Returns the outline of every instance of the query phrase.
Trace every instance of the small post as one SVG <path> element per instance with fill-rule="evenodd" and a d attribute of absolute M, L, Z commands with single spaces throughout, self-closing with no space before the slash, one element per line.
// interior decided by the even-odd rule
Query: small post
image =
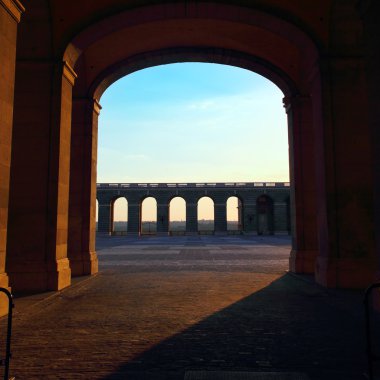
<path fill-rule="evenodd" d="M 4 365 L 5 363 L 4 380 L 9 380 L 9 366 L 11 354 L 11 344 L 12 322 L 12 316 L 14 304 L 13 303 L 13 297 L 11 293 L 10 293 L 8 289 L 0 287 L 0 292 L 4 293 L 8 298 L 9 305 L 8 316 L 7 330 L 6 347 L 6 355 Z"/>

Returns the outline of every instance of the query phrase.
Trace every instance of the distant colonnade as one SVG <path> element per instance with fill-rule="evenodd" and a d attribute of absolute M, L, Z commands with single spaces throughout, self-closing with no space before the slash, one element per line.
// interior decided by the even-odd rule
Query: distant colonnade
<path fill-rule="evenodd" d="M 223 234 L 228 234 L 227 213 L 227 202 L 230 197 L 238 197 L 238 229 L 241 233 L 266 235 L 275 234 L 291 234 L 290 201 L 290 190 L 289 183 L 267 183 L 257 182 L 255 183 L 178 183 L 152 184 L 146 183 L 142 184 L 104 183 L 97 184 L 97 198 L 99 206 L 98 217 L 98 234 L 112 234 L 114 230 L 114 203 L 121 198 L 125 198 L 128 202 L 128 221 L 127 234 L 140 236 L 143 232 L 142 225 L 142 202 L 149 197 L 153 197 L 157 203 L 157 222 L 155 230 L 158 235 L 170 235 L 170 201 L 177 197 L 183 198 L 186 204 L 186 211 L 185 234 L 192 235 L 201 233 L 198 223 L 198 201 L 204 197 L 210 197 L 214 204 L 214 229 L 210 233 Z"/>

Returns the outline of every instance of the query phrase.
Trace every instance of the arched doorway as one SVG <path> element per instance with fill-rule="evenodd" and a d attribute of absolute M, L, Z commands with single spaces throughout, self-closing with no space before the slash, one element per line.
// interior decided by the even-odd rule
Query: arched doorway
<path fill-rule="evenodd" d="M 99 101 L 104 90 L 118 78 L 139 69 L 169 62 L 191 61 L 227 63 L 261 73 L 278 85 L 285 95 L 285 105 L 289 118 L 289 143 L 292 190 L 291 205 L 295 223 L 291 266 L 291 270 L 312 273 L 317 268 L 317 281 L 330 286 L 356 286 L 374 275 L 373 215 L 368 212 L 367 200 L 372 198 L 372 147 L 368 124 L 368 92 L 364 65 L 360 65 L 361 39 L 353 37 L 353 30 L 362 30 L 362 20 L 352 4 L 347 23 L 339 22 L 340 12 L 331 12 L 330 2 L 322 7 L 314 3 L 315 18 L 290 3 L 269 2 L 260 8 L 255 4 L 239 7 L 234 1 L 219 2 L 159 3 L 120 10 L 104 3 L 93 2 L 85 16 L 71 10 L 66 2 L 56 2 L 53 13 L 49 11 L 47 2 L 32 3 L 26 15 L 30 20 L 19 31 L 17 76 L 24 79 L 16 82 L 12 147 L 12 171 L 9 195 L 9 219 L 7 235 L 7 254 L 11 258 L 5 272 L 15 279 L 12 286 L 35 286 L 19 268 L 24 264 L 24 256 L 32 255 L 36 262 L 47 268 L 57 267 L 57 274 L 36 271 L 36 276 L 49 277 L 53 288 L 67 286 L 71 279 L 66 253 L 68 243 L 68 259 L 93 263 L 85 270 L 96 271 L 96 257 L 93 253 L 95 222 L 95 197 L 97 116 L 100 110 Z M 354 258 L 358 275 L 354 279 L 347 269 Z M 85 238 L 66 240 L 79 229 Z M 24 119 L 30 111 L 30 98 L 34 101 L 33 118 Z M 357 144 L 358 125 L 367 126 L 360 129 L 361 144 Z M 19 238 L 20 233 L 29 237 L 27 244 Z M 14 32 L 11 51 L 15 51 L 16 39 Z M 10 108 L 7 135 L 12 125 Z M 52 33 L 51 24 L 62 26 Z M 30 185 L 27 197 L 24 192 L 26 182 Z M 355 251 L 347 235 L 355 239 Z M 39 37 L 42 29 L 46 32 L 43 41 Z M 41 49 L 35 49 L 36 40 L 41 44 Z M 32 28 L 38 21 L 43 28 Z M 11 94 L 14 81 L 9 79 Z M 318 266 L 314 265 L 319 251 Z M 244 207 L 255 207 L 247 202 Z M 5 166 L 9 168 L 10 156 Z"/>
<path fill-rule="evenodd" d="M 170 201 L 169 208 L 169 233 L 172 235 L 184 235 L 186 231 L 186 201 L 181 197 L 175 197 Z"/>
<path fill-rule="evenodd" d="M 228 198 L 227 203 L 227 231 L 230 233 L 241 233 L 243 230 L 243 202 L 238 197 L 234 196 Z"/>
<path fill-rule="evenodd" d="M 257 198 L 257 231 L 258 235 L 273 235 L 273 201 L 268 195 L 262 195 Z"/>
<path fill-rule="evenodd" d="M 147 197 L 142 201 L 141 206 L 141 216 L 140 231 L 140 235 L 155 235 L 157 232 L 157 202 L 155 198 L 151 197 Z"/>
<path fill-rule="evenodd" d="M 126 235 L 128 230 L 128 202 L 126 198 L 121 197 L 116 199 L 115 199 L 112 205 L 113 209 L 112 214 L 113 218 L 112 223 L 112 235 Z"/>
<path fill-rule="evenodd" d="M 204 196 L 198 200 L 197 206 L 198 222 L 198 234 L 214 234 L 214 201 L 210 197 Z"/>

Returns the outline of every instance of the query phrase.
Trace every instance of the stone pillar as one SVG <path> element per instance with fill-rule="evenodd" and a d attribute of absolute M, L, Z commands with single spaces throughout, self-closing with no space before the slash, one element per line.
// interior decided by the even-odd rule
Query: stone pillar
<path fill-rule="evenodd" d="M 20 20 L 21 14 L 24 10 L 23 6 L 16 0 L 12 1 L 8 1 L 0 0 L 0 46 L 1 68 L 0 93 L 0 195 L 0 287 L 8 288 L 8 277 L 5 271 L 7 235 L 8 211 L 10 171 L 12 134 L 13 116 L 14 87 L 17 32 L 17 27 Z M 0 302 L 0 316 L 6 312 L 7 308 L 3 308 L 6 303 Z M 5 295 L 0 295 L 0 298 L 2 302 Z"/>
<path fill-rule="evenodd" d="M 316 135 L 317 165 L 319 255 L 316 264 L 316 282 L 328 287 L 365 288 L 375 277 L 377 260 L 375 252 L 372 167 L 373 163 L 369 117 L 368 86 L 364 62 L 361 56 L 351 55 L 348 47 L 344 55 L 324 58 L 320 64 L 322 71 L 322 80 L 319 84 L 319 89 L 323 94 L 316 113 L 324 115 L 323 123 L 316 118 L 316 125 L 320 124 Z M 318 82 L 315 86 L 318 92 Z"/>
<path fill-rule="evenodd" d="M 97 156 L 98 116 L 101 108 L 98 102 L 93 99 L 73 99 L 73 114 L 71 144 L 70 189 L 69 220 L 68 253 L 72 275 L 76 276 L 92 274 L 98 272 L 98 262 L 95 250 L 96 228 L 96 180 Z"/>
<path fill-rule="evenodd" d="M 113 222 L 113 209 L 112 205 L 110 201 L 105 201 L 99 200 L 98 209 L 98 233 L 101 234 L 111 235 L 113 230 L 112 226 Z"/>
<path fill-rule="evenodd" d="M 157 235 L 168 235 L 169 233 L 169 205 L 166 203 L 157 203 Z"/>
<path fill-rule="evenodd" d="M 288 117 L 289 151 L 290 180 L 291 184 L 290 193 L 290 204 L 292 235 L 292 248 L 290 256 L 290 271 L 297 273 L 314 273 L 315 263 L 316 257 L 318 253 L 316 192 L 315 163 L 316 160 L 314 142 L 314 134 L 312 114 L 312 106 L 310 96 L 299 96 L 283 99 Z"/>
<path fill-rule="evenodd" d="M 198 234 L 198 218 L 197 207 L 197 203 L 193 202 L 190 202 L 186 201 L 186 234 L 189 235 L 193 235 Z"/>
<path fill-rule="evenodd" d="M 243 231 L 244 229 L 244 220 L 243 215 L 244 211 L 243 207 L 243 203 L 239 197 L 238 200 L 238 229 L 239 231 Z"/>
<path fill-rule="evenodd" d="M 15 92 L 14 125 L 12 145 L 12 158 L 7 249 L 9 254 L 7 265 L 11 285 L 15 291 L 31 292 L 61 289 L 71 284 L 71 273 L 67 256 L 69 188 L 72 97 L 72 89 L 76 75 L 72 69 L 66 62 L 60 63 L 40 61 L 23 61 L 17 63 L 17 70 Z"/>
<path fill-rule="evenodd" d="M 273 209 L 274 225 L 274 234 L 277 235 L 288 235 L 287 224 L 287 206 L 286 202 L 274 201 Z"/>
<path fill-rule="evenodd" d="M 141 203 L 133 202 L 128 200 L 128 229 L 127 234 L 130 235 L 140 235 L 141 233 Z"/>
<path fill-rule="evenodd" d="M 379 127 L 380 123 L 380 95 L 379 91 L 380 83 L 380 4 L 377 0 L 367 1 L 362 0 L 357 4 L 360 5 L 361 16 L 363 20 L 366 52 L 365 53 L 365 62 L 369 95 L 368 101 L 369 105 L 369 121 L 371 137 L 373 163 L 372 164 L 373 188 L 374 232 L 376 246 L 377 272 L 375 281 L 380 281 L 380 177 L 379 173 L 380 163 L 380 131 Z"/>
<path fill-rule="evenodd" d="M 226 202 L 222 203 L 216 203 L 215 201 L 214 206 L 214 226 L 215 234 L 227 234 L 227 219 Z"/>
<path fill-rule="evenodd" d="M 256 196 L 254 199 L 252 196 L 252 199 L 246 200 L 243 201 L 243 226 L 244 230 L 243 230 L 245 234 L 257 234 L 257 221 L 256 200 Z"/>

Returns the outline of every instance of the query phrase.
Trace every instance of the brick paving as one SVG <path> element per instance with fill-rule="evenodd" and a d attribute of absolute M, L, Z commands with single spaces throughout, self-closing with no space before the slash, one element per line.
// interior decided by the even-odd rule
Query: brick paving
<path fill-rule="evenodd" d="M 72 287 L 56 293 L 16 298 L 12 352 L 11 373 L 18 379 L 174 379 L 182 379 L 195 371 L 280 372 L 294 372 L 305 375 L 312 380 L 360 380 L 365 369 L 362 304 L 362 292 L 327 290 L 315 285 L 309 277 L 286 274 L 291 241 L 285 237 L 195 237 L 106 237 L 98 238 L 97 247 L 101 272 L 96 276 L 77 279 Z M 5 319 L 0 323 L 3 332 Z"/>

